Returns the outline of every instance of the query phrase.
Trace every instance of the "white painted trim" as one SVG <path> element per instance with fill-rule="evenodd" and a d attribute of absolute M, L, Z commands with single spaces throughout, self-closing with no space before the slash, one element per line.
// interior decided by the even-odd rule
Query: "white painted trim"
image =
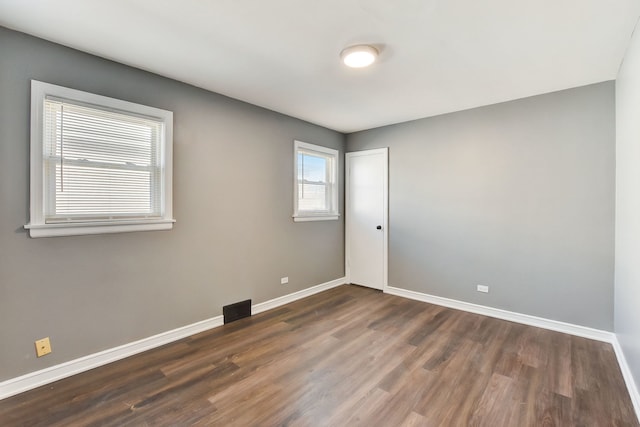
<path fill-rule="evenodd" d="M 389 186 L 389 168 L 388 164 L 389 160 L 388 152 L 389 152 L 388 146 L 383 148 L 350 152 L 345 154 L 345 214 L 348 208 L 350 197 L 350 175 L 351 169 L 350 158 L 358 156 L 383 154 L 384 158 L 383 183 L 383 202 L 384 206 L 383 215 L 383 282 L 382 290 L 386 291 L 388 284 L 388 242 L 389 234 L 388 230 L 389 222 L 389 204 L 388 200 Z M 350 260 L 350 239 L 351 233 L 349 223 L 349 214 L 347 213 L 345 223 L 345 263 L 346 283 L 351 283 Z"/>
<path fill-rule="evenodd" d="M 95 222 L 77 223 L 69 224 L 65 223 L 45 224 L 28 224 L 23 227 L 28 229 L 32 238 L 65 236 L 99 234 L 118 233 L 138 231 L 146 231 L 169 230 L 173 228 L 174 219 L 161 220 L 147 220 L 108 222 Z"/>
<path fill-rule="evenodd" d="M 345 275 L 345 279 L 347 283 L 351 283 L 350 252 L 350 239 L 351 234 L 349 222 L 350 223 L 351 212 L 349 214 L 350 188 L 349 190 L 351 167 L 350 165 L 351 153 L 345 153 L 345 158 L 344 165 L 345 163 L 344 180 L 344 211 L 345 215 L 344 228 L 344 233 L 345 241 L 344 239 L 345 249 L 344 255 Z"/>
<path fill-rule="evenodd" d="M 38 371 L 0 382 L 0 400 L 116 361 L 178 340 L 223 325 L 223 316 L 211 318 L 133 342 L 76 359 Z M 640 395 L 618 341 L 613 333 L 507 311 L 430 295 L 388 286 L 385 293 L 498 318 L 611 343 L 616 354 L 637 415 L 640 420 Z M 252 305 L 252 314 L 258 314 L 338 286 L 346 284 L 346 278 L 340 278 L 264 302 Z"/>
<path fill-rule="evenodd" d="M 315 216 L 293 216 L 293 220 L 296 222 L 318 221 L 334 220 L 338 220 L 340 216 L 341 215 L 329 215 L 323 216 L 317 215 Z"/>
<path fill-rule="evenodd" d="M 610 343 L 614 350 L 638 420 L 640 420 L 640 393 L 616 335 L 612 332 L 605 331 L 582 326 L 509 311 L 422 293 L 389 286 L 384 291 L 385 293 L 455 309 L 514 322 L 600 341 Z"/>
<path fill-rule="evenodd" d="M 339 151 L 335 149 L 308 143 L 297 140 L 294 140 L 294 147 L 293 158 L 294 162 L 293 185 L 293 218 L 295 222 L 331 220 L 337 220 L 339 216 L 339 204 L 338 200 L 339 188 Z M 330 192 L 330 205 L 326 211 L 300 211 L 298 197 L 298 154 L 302 151 L 317 154 L 328 158 L 329 167 L 327 181 L 327 187 Z"/>
<path fill-rule="evenodd" d="M 252 305 L 252 315 L 260 313 L 298 300 L 341 285 L 346 284 L 345 277 L 318 285 L 299 291 L 257 304 Z"/>
<path fill-rule="evenodd" d="M 587 327 L 529 315 L 451 299 L 399 288 L 389 286 L 385 289 L 385 293 L 460 310 L 505 320 L 555 331 L 591 339 L 604 342 L 613 343 L 615 338 L 615 333 Z"/>
<path fill-rule="evenodd" d="M 632 374 L 621 346 L 616 336 L 613 338 L 612 344 L 624 379 L 632 402 L 634 407 L 637 419 L 640 421 L 640 392 Z"/>
<path fill-rule="evenodd" d="M 31 389 L 113 362 L 172 342 L 222 325 L 223 321 L 223 316 L 217 316 L 212 318 L 197 322 L 192 324 L 126 344 L 82 357 L 47 368 L 4 381 L 0 383 L 0 400 Z"/>
<path fill-rule="evenodd" d="M 211 318 L 116 347 L 65 362 L 57 365 L 0 382 L 0 400 L 89 370 L 190 336 L 223 325 L 223 315 Z M 256 314 L 344 284 L 345 278 L 341 278 L 318 285 L 258 304 L 252 305 L 252 314 Z"/>
<path fill-rule="evenodd" d="M 383 199 L 384 209 L 383 232 L 384 234 L 383 241 L 383 291 L 388 288 L 388 259 L 389 217 L 389 200 L 388 202 L 389 194 L 389 162 L 388 147 L 386 147 L 379 150 L 384 153 L 384 169 L 383 173 L 384 177 Z"/>
<path fill-rule="evenodd" d="M 91 93 L 39 81 L 31 79 L 30 169 L 30 222 L 24 226 L 32 238 L 127 232 L 138 231 L 167 230 L 172 229 L 174 221 L 172 212 L 173 136 L 173 112 L 153 107 Z M 138 218 L 134 221 L 107 220 L 83 222 L 77 218 L 71 221 L 52 224 L 47 224 L 45 220 L 45 184 L 43 175 L 44 113 L 44 102 L 49 97 L 101 109 L 123 113 L 156 120 L 163 125 L 160 133 L 161 177 L 161 219 Z"/>

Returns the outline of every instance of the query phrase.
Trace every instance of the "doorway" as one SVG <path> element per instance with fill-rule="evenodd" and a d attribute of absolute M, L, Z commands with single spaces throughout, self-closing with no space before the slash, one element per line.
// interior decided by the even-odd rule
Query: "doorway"
<path fill-rule="evenodd" d="M 384 290 L 387 285 L 388 253 L 388 148 L 383 148 L 347 153 L 345 158 L 346 168 L 345 203 L 346 207 L 345 224 L 345 265 L 347 282 L 376 289 Z"/>

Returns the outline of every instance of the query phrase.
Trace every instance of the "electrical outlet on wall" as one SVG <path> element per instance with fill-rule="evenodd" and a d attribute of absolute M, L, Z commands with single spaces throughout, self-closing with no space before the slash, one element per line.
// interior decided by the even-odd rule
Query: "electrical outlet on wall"
<path fill-rule="evenodd" d="M 282 277 L 281 280 L 281 284 L 283 284 L 283 285 L 288 283 L 289 282 L 289 278 L 287 277 Z"/>
<path fill-rule="evenodd" d="M 37 357 L 41 357 L 52 352 L 50 351 L 52 351 L 49 337 L 47 337 L 42 339 L 35 341 L 35 344 Z"/>
<path fill-rule="evenodd" d="M 477 291 L 479 292 L 488 293 L 489 291 L 489 286 L 481 285 L 477 285 Z"/>

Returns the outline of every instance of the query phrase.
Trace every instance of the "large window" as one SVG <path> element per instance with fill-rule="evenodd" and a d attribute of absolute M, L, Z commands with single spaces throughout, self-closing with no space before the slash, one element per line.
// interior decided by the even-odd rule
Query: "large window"
<path fill-rule="evenodd" d="M 172 113 L 167 111 L 32 80 L 31 115 L 31 220 L 27 227 L 32 237 L 40 237 L 168 229 L 172 228 Z"/>
<path fill-rule="evenodd" d="M 338 219 L 338 151 L 336 150 L 307 143 L 295 141 L 294 146 L 294 169 L 295 173 L 294 192 L 294 221 L 300 221 L 327 220 Z"/>

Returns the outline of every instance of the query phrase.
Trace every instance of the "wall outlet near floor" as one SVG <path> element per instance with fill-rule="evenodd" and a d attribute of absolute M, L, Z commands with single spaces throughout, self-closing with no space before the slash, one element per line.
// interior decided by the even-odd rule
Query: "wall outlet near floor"
<path fill-rule="evenodd" d="M 289 282 L 289 278 L 287 277 L 282 277 L 281 280 L 281 284 L 287 284 Z"/>
<path fill-rule="evenodd" d="M 49 337 L 48 337 L 35 341 L 35 344 L 37 357 L 41 357 L 52 352 L 50 341 Z"/>
<path fill-rule="evenodd" d="M 488 293 L 489 291 L 489 286 L 481 285 L 477 285 L 477 291 L 479 292 Z"/>

